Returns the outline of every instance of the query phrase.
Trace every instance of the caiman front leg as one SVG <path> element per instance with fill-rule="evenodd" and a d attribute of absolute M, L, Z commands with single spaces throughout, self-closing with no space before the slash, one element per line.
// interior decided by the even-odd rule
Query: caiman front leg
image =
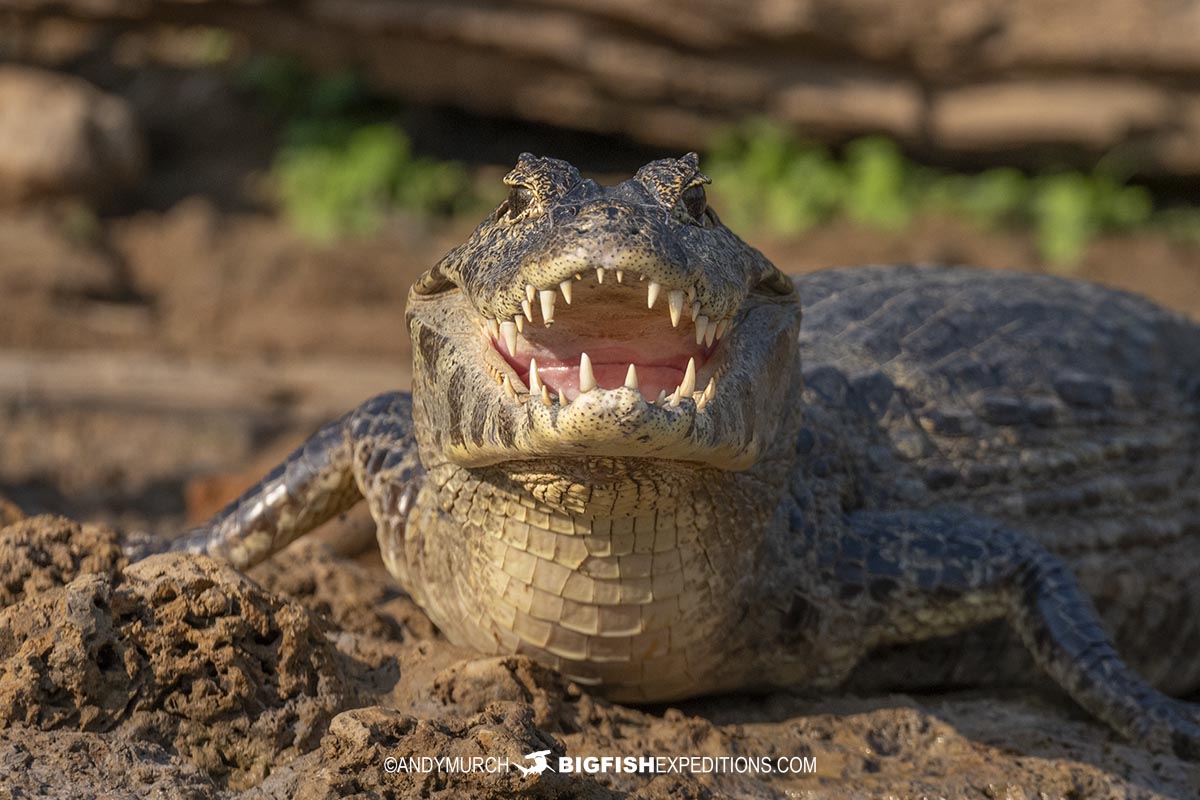
<path fill-rule="evenodd" d="M 203 526 L 168 545 L 172 549 L 205 554 L 228 561 L 241 570 L 254 565 L 341 512 L 348 510 L 366 495 L 372 499 L 372 512 L 378 523 L 386 519 L 391 532 L 403 529 L 404 518 L 420 483 L 422 472 L 414 439 L 410 395 L 396 392 L 377 396 L 351 412 L 319 429 L 261 482 L 236 499 Z"/>
<path fill-rule="evenodd" d="M 821 581 L 836 588 L 866 632 L 867 649 L 949 635 L 994 619 L 1005 619 L 1031 652 L 1037 664 L 1082 707 L 1129 739 L 1159 751 L 1171 751 L 1188 760 L 1200 760 L 1200 708 L 1158 693 L 1122 661 L 1089 598 L 1080 588 L 1066 564 L 1030 538 L 992 522 L 951 512 L 898 513 L 858 512 L 847 517 L 848 528 L 835 539 L 815 542 L 811 551 Z"/>

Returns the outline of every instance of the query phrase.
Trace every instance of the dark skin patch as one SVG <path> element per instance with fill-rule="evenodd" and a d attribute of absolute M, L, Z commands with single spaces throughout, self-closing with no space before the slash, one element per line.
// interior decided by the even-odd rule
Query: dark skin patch
<path fill-rule="evenodd" d="M 503 445 L 510 448 L 515 446 L 516 436 L 516 432 L 513 426 L 511 416 L 505 413 L 500 413 L 496 419 L 496 433 Z"/>
<path fill-rule="evenodd" d="M 422 326 L 417 328 L 416 345 L 422 361 L 431 371 L 436 371 L 440 354 L 446 343 L 446 339 L 430 329 Z"/>
<path fill-rule="evenodd" d="M 801 594 L 794 594 L 791 602 L 781 621 L 784 629 L 784 635 L 786 639 L 792 640 L 803 638 L 805 633 L 818 627 L 822 616 L 820 610 Z"/>
<path fill-rule="evenodd" d="M 464 442 L 462 427 L 463 422 L 461 404 L 457 402 L 447 403 L 447 409 L 450 419 L 448 434 L 451 442 L 455 445 L 461 446 Z M 461 367 L 454 370 L 449 379 L 447 396 L 452 397 L 463 397 L 464 395 L 466 381 L 465 370 Z"/>
<path fill-rule="evenodd" d="M 485 434 L 489 423 L 489 405 L 488 401 L 476 398 L 472 407 L 471 430 L 472 439 L 477 446 L 482 446 L 486 440 Z M 458 394 L 451 394 L 451 397 L 462 397 Z M 501 413 L 500 418 L 505 416 Z"/>

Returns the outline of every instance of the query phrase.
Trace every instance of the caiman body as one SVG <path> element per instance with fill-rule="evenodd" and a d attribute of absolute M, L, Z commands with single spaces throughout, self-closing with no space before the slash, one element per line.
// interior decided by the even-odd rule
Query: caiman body
<path fill-rule="evenodd" d="M 948 268 L 870 267 L 789 279 L 727 229 L 706 205 L 695 156 L 651 163 L 618 187 L 600 187 L 563 162 L 524 156 L 507 179 L 510 197 L 414 287 L 407 312 L 414 349 L 414 391 L 380 396 L 322 429 L 280 468 L 180 545 L 249 565 L 365 497 L 378 524 L 380 548 L 389 570 L 451 640 L 485 653 L 525 653 L 619 701 L 658 701 L 736 689 L 925 685 L 1014 679 L 1034 664 L 1098 717 L 1149 746 L 1200 759 L 1200 727 L 1194 707 L 1156 692 L 1118 657 L 1105 626 L 1131 663 L 1164 691 L 1183 692 L 1200 687 L 1200 329 L 1138 297 L 1062 278 Z"/>

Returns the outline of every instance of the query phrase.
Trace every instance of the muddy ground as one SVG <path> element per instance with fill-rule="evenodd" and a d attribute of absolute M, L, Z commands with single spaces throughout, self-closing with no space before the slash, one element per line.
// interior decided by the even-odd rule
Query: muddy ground
<path fill-rule="evenodd" d="M 376 557 L 338 555 L 360 549 L 370 525 L 356 513 L 245 576 L 204 558 L 164 555 L 130 566 L 117 545 L 130 531 L 172 536 L 249 484 L 309 429 L 379 390 L 407 387 L 411 356 L 402 318 L 409 283 L 470 230 L 475 220 L 427 221 L 399 217 L 370 239 L 319 246 L 305 241 L 252 197 L 277 131 L 236 90 L 212 75 L 141 75 L 133 84 L 103 73 L 92 76 L 131 101 L 147 130 L 152 166 L 138 191 L 87 225 L 68 206 L 28 206 L 0 210 L 0 493 L 12 501 L 0 510 L 0 619 L 0 797 L 506 797 L 1190 797 L 1200 794 L 1200 768 L 1125 744 L 1048 688 L 829 698 L 784 695 L 705 699 L 641 710 L 608 703 L 521 658 L 481 659 L 448 644 L 388 578 Z M 1014 269 L 1039 269 L 1029 236 L 934 219 L 902 234 L 881 234 L 838 223 L 791 242 L 755 241 L 789 271 L 882 261 L 941 261 Z M 812 774 L 519 775 L 412 775 L 385 771 L 387 756 L 495 756 L 526 765 L 525 753 L 546 749 L 555 755 L 784 756 L 816 759 Z M 1200 318 L 1200 250 L 1148 235 L 1095 242 L 1076 273 L 1130 289 Z"/>
<path fill-rule="evenodd" d="M 341 559 L 319 542 L 301 544 L 245 576 L 208 558 L 168 554 L 127 565 L 112 529 L 46 516 L 16 521 L 0 531 L 3 609 L 0 620 L 0 757 L 8 796 L 319 798 L 354 795 L 388 797 L 829 797 L 1138 798 L 1195 796 L 1200 768 L 1120 742 L 1058 698 L 1029 691 L 820 699 L 783 694 L 698 700 L 667 708 L 634 709 L 606 702 L 522 657 L 480 658 L 448 644 L 378 567 Z M 529 764 L 524 755 L 541 749 L 557 756 L 744 756 L 813 759 L 816 771 L 793 774 L 675 772 L 656 775 L 520 775 L 516 770 L 468 775 L 389 772 L 387 759 L 476 756 Z"/>

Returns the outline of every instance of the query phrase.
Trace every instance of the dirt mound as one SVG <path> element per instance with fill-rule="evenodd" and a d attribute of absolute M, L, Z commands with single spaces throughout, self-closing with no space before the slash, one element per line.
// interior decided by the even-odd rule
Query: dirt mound
<path fill-rule="evenodd" d="M 6 527 L 0 529 L 0 608 L 5 608 L 23 599 L 65 584 L 82 574 L 98 573 L 113 576 L 126 564 L 116 532 L 103 526 L 85 525 L 59 517 L 44 516 L 25 519 L 15 519 Z M 0 496 L 0 524 L 5 522 L 5 501 Z"/>
<path fill-rule="evenodd" d="M 276 597 L 227 566 L 207 558 L 170 554 L 149 558 L 119 572 L 85 574 L 60 587 L 33 594 L 0 614 L 0 718 L 46 730 L 115 731 L 171 749 L 218 780 L 236 787 L 258 783 L 274 764 L 315 747 L 333 715 L 356 699 L 348 682 L 346 661 L 329 642 L 321 625 L 300 604 Z"/>
<path fill-rule="evenodd" d="M 482 658 L 447 643 L 380 569 L 339 558 L 319 543 L 296 546 L 254 571 L 254 580 L 208 558 L 173 553 L 126 565 L 112 530 L 40 516 L 0 529 L 7 606 L 0 620 L 0 795 L 77 797 L 82 786 L 103 797 L 255 798 L 411 797 L 646 798 L 919 796 L 1193 798 L 1200 784 L 1200 766 L 1150 754 L 1117 738 L 1057 696 L 1027 691 L 816 699 L 784 694 L 699 699 L 668 709 L 636 709 L 608 703 L 522 656 Z M 803 771 L 673 768 L 654 774 L 562 774 L 553 770 L 561 756 L 753 757 L 813 766 Z M 469 773 L 403 769 L 415 759 L 493 759 L 513 766 Z M 520 769 L 545 750 L 551 770 L 526 776 Z"/>

